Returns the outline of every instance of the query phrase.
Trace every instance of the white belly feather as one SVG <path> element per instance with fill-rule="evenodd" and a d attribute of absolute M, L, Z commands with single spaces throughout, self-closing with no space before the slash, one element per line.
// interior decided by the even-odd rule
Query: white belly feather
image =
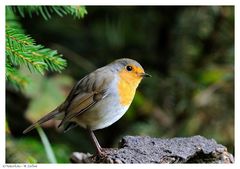
<path fill-rule="evenodd" d="M 74 119 L 79 125 L 85 128 L 88 126 L 93 130 L 101 129 L 109 126 L 119 120 L 125 113 L 129 107 L 130 106 L 121 106 L 119 103 L 119 98 L 115 96 L 109 96 L 105 98 L 97 103 L 94 107 L 78 116 L 77 119 Z"/>

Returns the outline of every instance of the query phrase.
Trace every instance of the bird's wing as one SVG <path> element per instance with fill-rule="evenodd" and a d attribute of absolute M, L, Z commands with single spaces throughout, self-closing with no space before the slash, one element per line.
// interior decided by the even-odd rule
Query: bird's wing
<path fill-rule="evenodd" d="M 66 122 L 86 111 L 92 108 L 96 103 L 105 98 L 109 94 L 108 87 L 114 77 L 108 74 L 108 76 L 105 75 L 101 73 L 101 80 L 99 77 L 99 72 L 97 71 L 90 74 L 79 81 L 73 88 L 66 100 L 60 108 L 61 109 L 65 111 L 65 114 L 63 119 L 59 125 L 59 127 Z"/>

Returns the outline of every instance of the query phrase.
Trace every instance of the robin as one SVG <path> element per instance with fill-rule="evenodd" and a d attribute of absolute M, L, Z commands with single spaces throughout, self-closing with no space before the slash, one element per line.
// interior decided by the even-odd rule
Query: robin
<path fill-rule="evenodd" d="M 102 149 L 95 136 L 93 132 L 95 130 L 105 128 L 111 125 L 121 118 L 125 113 L 129 107 L 134 97 L 137 88 L 143 77 L 150 77 L 150 75 L 144 72 L 144 70 L 140 64 L 136 61 L 131 59 L 125 58 L 115 60 L 115 61 L 103 67 L 102 67 L 87 75 L 77 82 L 77 83 L 72 89 L 65 101 L 59 106 L 55 109 L 43 117 L 23 131 L 24 134 L 30 131 L 39 125 L 51 119 L 62 119 L 58 127 L 63 126 L 65 132 L 77 126 L 78 125 L 86 129 L 87 129 L 99 155 L 102 155 L 103 153 Z"/>

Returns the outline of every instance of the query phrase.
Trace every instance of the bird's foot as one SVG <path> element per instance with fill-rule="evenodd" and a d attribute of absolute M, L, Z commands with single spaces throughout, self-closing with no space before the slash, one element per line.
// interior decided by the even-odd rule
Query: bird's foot
<path fill-rule="evenodd" d="M 102 148 L 98 150 L 97 150 L 95 155 L 93 156 L 103 157 L 107 157 L 109 153 L 110 154 L 112 151 L 116 151 L 118 149 L 114 148 Z"/>

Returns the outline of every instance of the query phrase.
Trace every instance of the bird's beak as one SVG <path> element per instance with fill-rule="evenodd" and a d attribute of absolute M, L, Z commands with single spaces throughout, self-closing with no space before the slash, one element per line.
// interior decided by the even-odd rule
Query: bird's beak
<path fill-rule="evenodd" d="M 149 74 L 145 73 L 143 73 L 138 74 L 142 77 L 153 77 Z"/>

